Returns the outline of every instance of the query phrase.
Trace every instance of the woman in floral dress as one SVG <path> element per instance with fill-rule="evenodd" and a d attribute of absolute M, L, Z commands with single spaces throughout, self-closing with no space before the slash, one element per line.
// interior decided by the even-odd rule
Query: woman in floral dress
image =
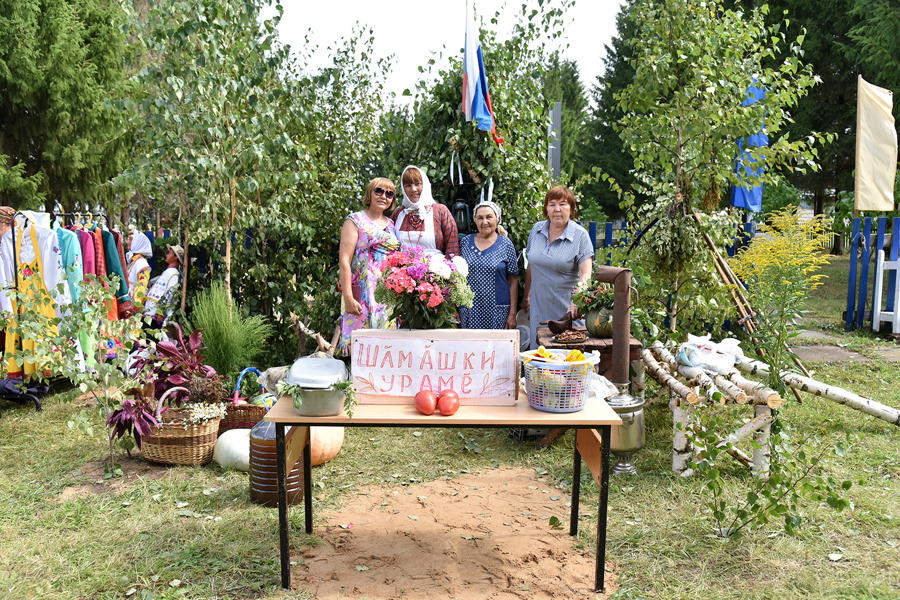
<path fill-rule="evenodd" d="M 392 182 L 385 178 L 374 178 L 367 186 L 363 202 L 364 210 L 349 215 L 342 228 L 339 255 L 339 271 L 342 305 L 341 333 L 337 351 L 338 355 L 346 356 L 350 354 L 351 331 L 362 328 L 377 329 L 393 328 L 393 324 L 389 321 L 385 307 L 374 300 L 375 288 L 381 274 L 379 266 L 388 253 L 399 249 L 400 245 L 394 223 L 384 214 L 393 207 L 396 192 Z"/>

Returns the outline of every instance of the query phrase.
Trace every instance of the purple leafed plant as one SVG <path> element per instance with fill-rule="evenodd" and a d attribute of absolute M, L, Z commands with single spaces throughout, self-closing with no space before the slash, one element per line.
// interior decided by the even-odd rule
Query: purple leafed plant
<path fill-rule="evenodd" d="M 203 364 L 204 358 L 200 352 L 206 347 L 202 345 L 202 330 L 197 329 L 185 340 L 181 327 L 178 323 L 168 325 L 167 332 L 169 339 L 158 342 L 156 346 L 157 356 L 147 360 L 152 366 L 152 378 L 154 382 L 154 397 L 158 400 L 169 388 L 186 386 L 195 378 L 209 379 L 216 377 L 217 373 L 211 366 Z M 177 407 L 186 400 L 187 392 L 178 391 L 173 394 L 172 399 Z M 140 364 L 136 367 L 141 368 L 144 364 Z"/>
<path fill-rule="evenodd" d="M 113 438 L 121 438 L 130 433 L 134 438 L 138 448 L 142 449 L 142 438 L 151 433 L 153 427 L 159 426 L 157 420 L 153 417 L 152 409 L 146 404 L 130 398 L 123 401 L 121 407 L 111 413 L 107 421 L 107 426 L 112 430 Z"/>
<path fill-rule="evenodd" d="M 112 439 L 123 437 L 127 434 L 131 434 L 134 438 L 138 448 L 142 449 L 142 438 L 151 433 L 152 428 L 160 425 L 154 415 L 154 408 L 152 404 L 152 397 L 153 389 L 151 384 L 146 384 L 142 387 L 136 386 L 131 388 L 124 392 L 129 397 L 122 402 L 120 407 L 110 413 L 106 423 L 111 432 Z"/>

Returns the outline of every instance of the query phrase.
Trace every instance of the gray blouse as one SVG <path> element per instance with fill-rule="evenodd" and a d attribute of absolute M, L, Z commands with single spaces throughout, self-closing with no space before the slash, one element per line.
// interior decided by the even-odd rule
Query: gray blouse
<path fill-rule="evenodd" d="M 535 224 L 530 232 L 527 244 L 527 253 L 528 265 L 531 270 L 530 305 L 530 328 L 531 348 L 536 349 L 536 330 L 541 321 L 561 318 L 570 307 L 572 291 L 578 283 L 579 264 L 594 257 L 594 249 L 587 231 L 577 223 L 570 219 L 563 233 L 551 243 L 549 239 L 549 221 L 541 221 Z"/>

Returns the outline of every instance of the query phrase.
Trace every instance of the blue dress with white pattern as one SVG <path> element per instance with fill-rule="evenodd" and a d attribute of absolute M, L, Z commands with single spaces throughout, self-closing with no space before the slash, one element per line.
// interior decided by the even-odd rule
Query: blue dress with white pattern
<path fill-rule="evenodd" d="M 475 243 L 476 234 L 471 234 L 461 241 L 461 254 L 468 264 L 469 271 L 467 281 L 474 294 L 474 301 L 471 309 L 464 307 L 459 308 L 462 327 L 469 329 L 505 329 L 511 303 L 508 277 L 519 274 L 516 251 L 513 244 L 507 237 L 498 235 L 494 243 L 483 251 L 478 249 Z"/>

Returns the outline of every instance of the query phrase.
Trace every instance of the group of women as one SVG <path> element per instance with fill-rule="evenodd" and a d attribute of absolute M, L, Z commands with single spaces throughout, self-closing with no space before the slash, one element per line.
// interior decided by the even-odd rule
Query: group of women
<path fill-rule="evenodd" d="M 468 264 L 468 283 L 475 295 L 472 308 L 460 307 L 460 326 L 471 329 L 514 329 L 517 325 L 516 313 L 519 303 L 517 251 L 501 225 L 502 211 L 496 203 L 484 200 L 475 206 L 473 217 L 477 232 L 460 240 L 455 221 L 447 208 L 433 199 L 427 174 L 419 167 L 409 166 L 401 173 L 402 205 L 392 211 L 396 192 L 392 182 L 385 178 L 377 178 L 368 183 L 363 201 L 364 209 L 348 216 L 342 228 L 339 253 L 339 270 L 343 312 L 338 354 L 348 355 L 351 331 L 362 328 L 388 328 L 390 324 L 386 309 L 375 301 L 374 293 L 380 274 L 379 265 L 389 253 L 404 246 L 420 246 L 428 253 L 441 254 L 449 258 L 460 254 Z M 545 219 L 536 223 L 529 234 L 525 255 L 527 266 L 521 308 L 530 313 L 530 346 L 536 348 L 536 328 L 543 321 L 568 315 L 577 316 L 577 308 L 570 302 L 573 288 L 590 277 L 594 251 L 587 231 L 573 220 L 577 207 L 573 192 L 564 186 L 556 186 L 546 193 L 543 210 Z"/>

